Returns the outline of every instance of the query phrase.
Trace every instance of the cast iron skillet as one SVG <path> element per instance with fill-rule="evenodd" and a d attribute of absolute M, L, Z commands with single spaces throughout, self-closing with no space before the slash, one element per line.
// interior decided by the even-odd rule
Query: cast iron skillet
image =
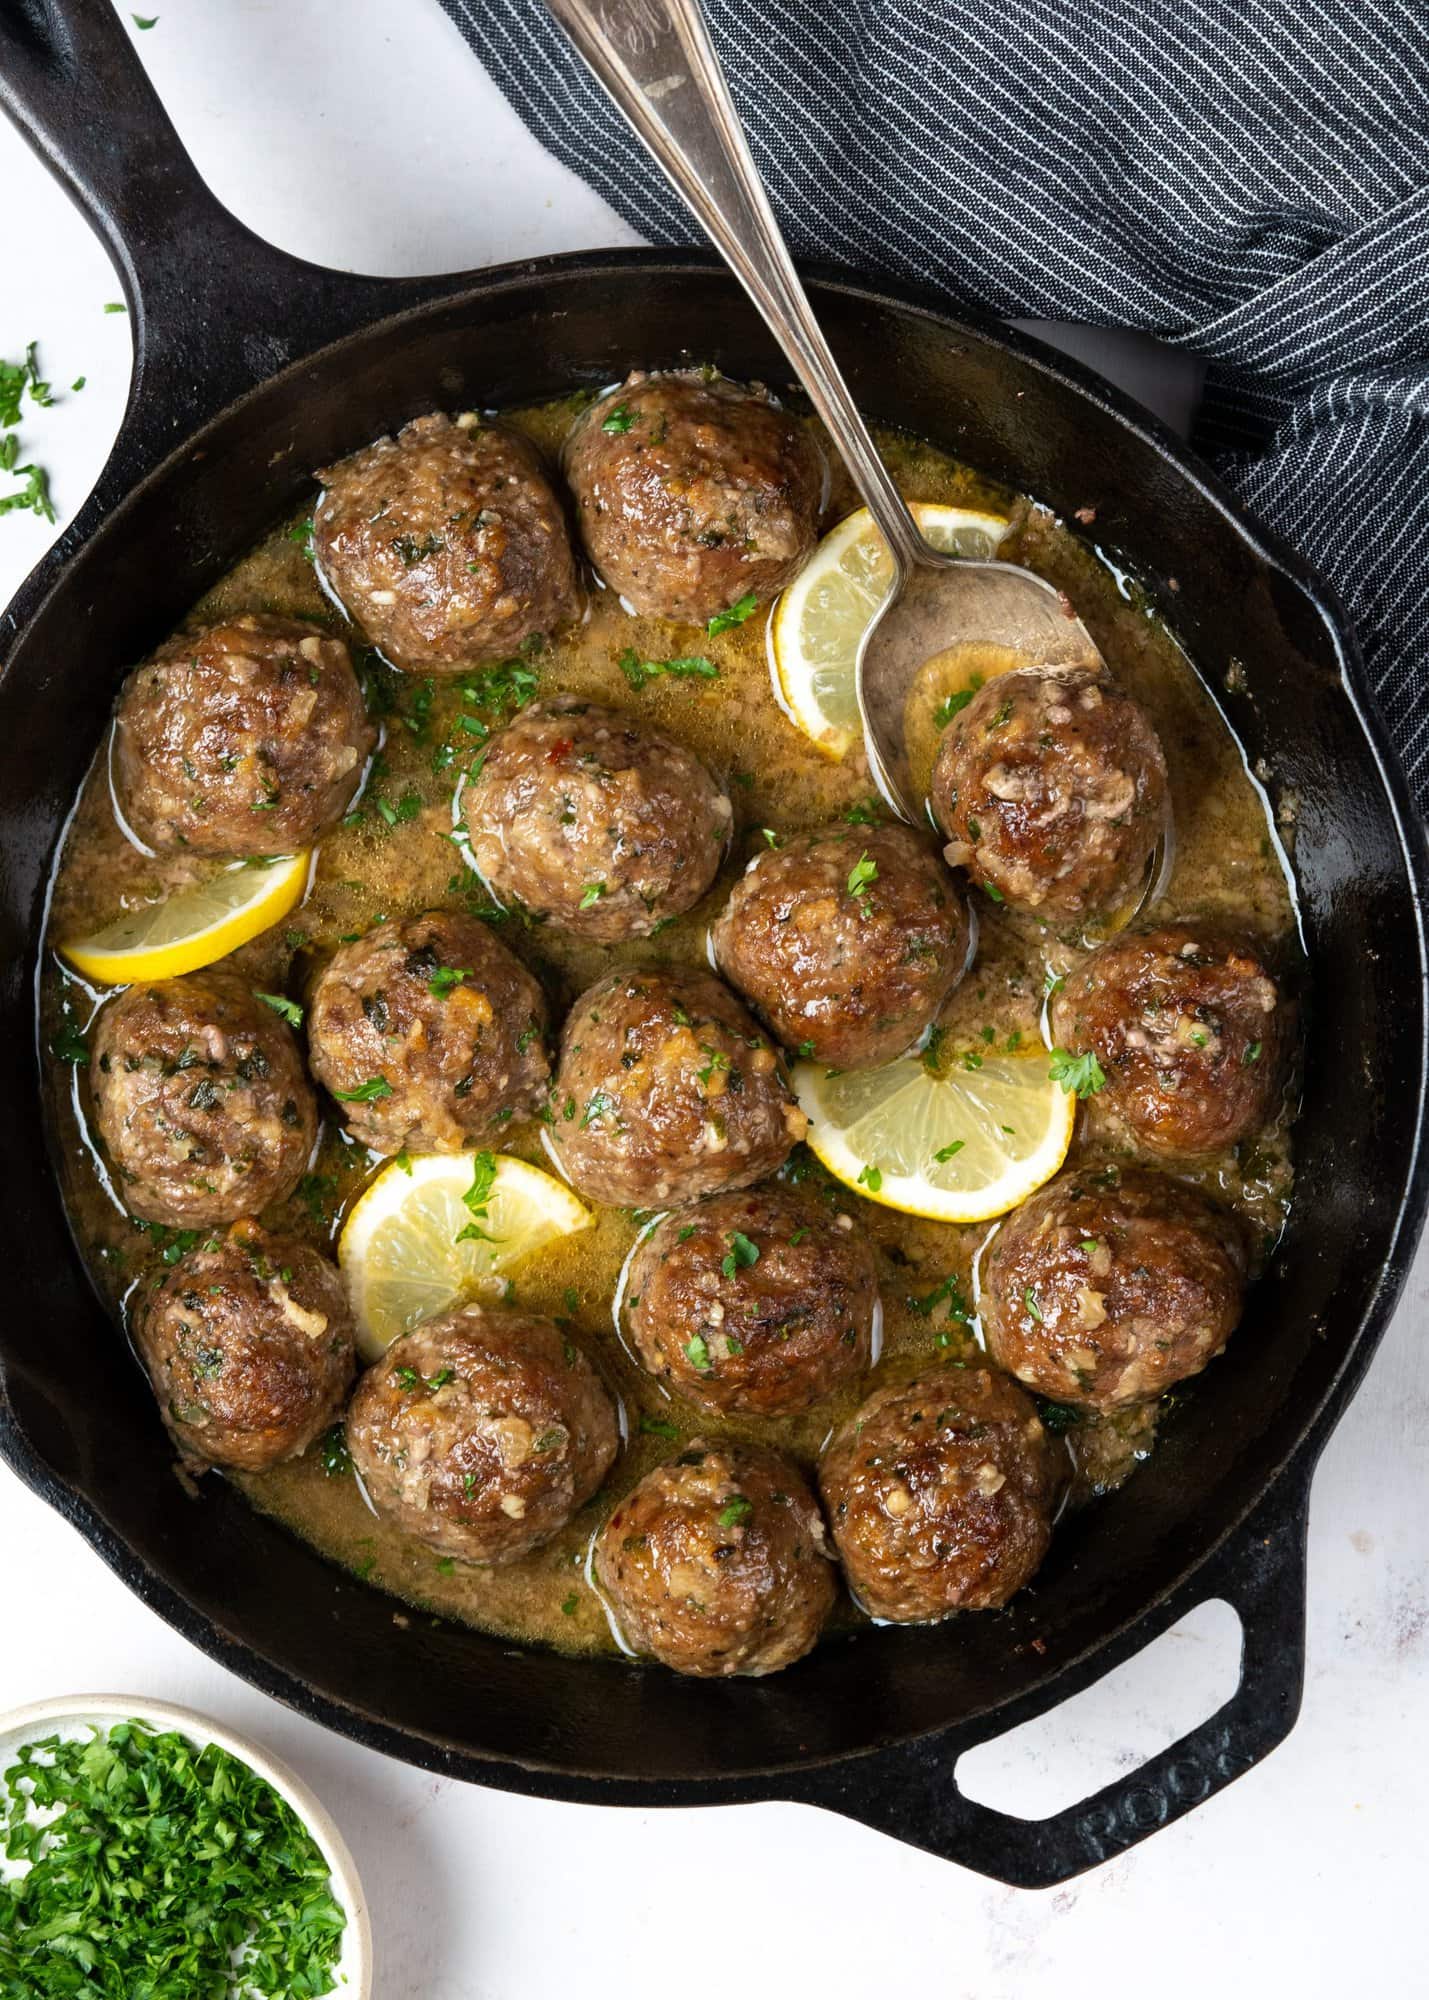
<path fill-rule="evenodd" d="M 1099 538 L 1130 570 L 1166 581 L 1164 607 L 1295 826 L 1296 873 L 1315 980 L 1297 1198 L 1288 1235 L 1232 1346 L 1197 1388 L 1132 1486 L 1062 1526 L 1038 1582 L 1002 1614 L 837 1640 L 769 1682 L 712 1684 L 518 1648 L 451 1625 L 394 1624 L 392 1601 L 331 1568 L 215 1479 L 186 1499 L 147 1386 L 86 1282 L 45 1160 L 32 998 L 46 883 L 58 837 L 121 676 L 308 487 L 310 470 L 430 407 L 519 402 L 695 355 L 742 377 L 784 378 L 770 340 L 734 282 L 702 257 L 633 253 L 555 259 L 444 279 L 388 282 L 318 271 L 259 242 L 201 187 L 106 0 L 9 0 L 0 20 L 0 95 L 107 241 L 121 270 L 137 343 L 131 405 L 98 489 L 0 622 L 0 1238 L 9 1278 L 0 1338 L 0 1449 L 11 1466 L 80 1530 L 132 1589 L 194 1642 L 266 1691 L 357 1739 L 430 1768 L 524 1793 L 641 1806 L 789 1798 L 829 1807 L 1015 1885 L 1062 1881 L 1178 1817 L 1264 1756 L 1293 1726 L 1303 1682 L 1305 1509 L 1313 1463 L 1387 1323 L 1426 1204 L 1424 846 L 1339 609 L 1303 566 L 1246 520 L 1216 482 L 1147 416 L 1094 377 L 1023 339 L 953 321 L 930 299 L 825 275 L 812 297 L 865 410 L 930 437 L 1065 514 L 1092 504 Z M 983 1809 L 956 1789 L 958 1755 L 1089 1683 L 1208 1596 L 1230 1599 L 1246 1634 L 1238 1692 L 1205 1725 L 1081 1805 L 1035 1824 Z"/>

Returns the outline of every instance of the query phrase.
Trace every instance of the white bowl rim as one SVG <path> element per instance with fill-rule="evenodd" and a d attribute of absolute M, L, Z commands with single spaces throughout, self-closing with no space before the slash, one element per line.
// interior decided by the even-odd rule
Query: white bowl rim
<path fill-rule="evenodd" d="M 138 1695 L 82 1693 L 25 1704 L 0 1715 L 0 1745 L 10 1738 L 17 1744 L 37 1740 L 59 1724 L 139 1722 L 164 1731 L 174 1730 L 203 1745 L 211 1742 L 237 1758 L 273 1787 L 312 1834 L 329 1866 L 334 1894 L 349 1918 L 343 1961 L 347 1981 L 332 1990 L 342 2000 L 372 2000 L 373 1960 L 370 1913 L 355 1862 L 332 1816 L 307 1784 L 268 1749 L 203 1712 Z"/>

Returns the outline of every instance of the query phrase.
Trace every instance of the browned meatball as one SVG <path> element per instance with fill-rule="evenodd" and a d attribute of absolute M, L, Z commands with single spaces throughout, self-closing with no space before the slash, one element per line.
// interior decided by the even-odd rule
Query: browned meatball
<path fill-rule="evenodd" d="M 1009 1378 L 985 1366 L 953 1367 L 875 1392 L 833 1439 L 820 1464 L 820 1486 L 850 1589 L 871 1617 L 896 1622 L 930 1622 L 960 1611 L 1001 1607 L 1033 1576 L 1049 1546 L 1053 1509 L 1065 1471 L 1065 1453 L 1049 1436 L 1028 1396 Z"/>
<path fill-rule="evenodd" d="M 1164 755 L 1154 729 L 1141 707 L 1105 675 L 1079 668 L 1032 667 L 997 676 L 986 683 L 942 735 L 932 777 L 932 804 L 939 824 L 950 839 L 945 856 L 1000 900 L 1031 911 L 1054 926 L 1121 909 L 1136 899 L 1167 816 L 1168 784 Z"/>
<path fill-rule="evenodd" d="M 582 414 L 567 443 L 565 461 L 586 552 L 600 576 L 638 613 L 702 624 L 747 596 L 769 598 L 792 579 L 813 547 L 825 470 L 810 432 L 772 403 L 764 392 L 699 372 L 637 373 Z"/>
<path fill-rule="evenodd" d="M 550 1135 L 557 1157 L 576 1189 L 599 1202 L 638 1207 L 690 1200 L 717 1190 L 747 1186 L 778 1169 L 808 1124 L 789 1092 L 776 1053 L 746 1010 L 719 980 L 697 969 L 612 972 L 577 1000 L 563 1029 L 560 1064 L 550 1097 Z"/>
<path fill-rule="evenodd" d="M 318 474 L 325 489 L 314 515 L 313 548 L 319 575 L 388 661 L 398 669 L 435 675 L 452 674 L 514 653 L 523 643 L 572 621 L 579 609 L 575 567 L 562 506 L 534 447 L 518 433 L 466 413 L 453 421 L 439 414 L 422 417 Z"/>
<path fill-rule="evenodd" d="M 989 1352 L 1005 1367 L 1040 1394 L 1068 1403 L 1105 1411 L 1144 1401 L 1198 1372 L 1224 1347 L 1241 1314 L 1246 1273 L 1246 1241 L 1240 1222 L 1194 1187 L 1147 1169 L 1074 1169 L 1061 1174 L 1010 1216 L 994 1239 L 983 1281 L 982 1316 Z"/>
<path fill-rule="evenodd" d="M 628 1646 L 682 1673 L 699 1676 L 764 1675 L 790 1665 L 812 1649 L 836 1596 L 835 1577 L 817 1504 L 798 1468 L 779 1453 L 754 1445 L 698 1440 L 677 1459 L 650 1472 L 615 1510 L 595 1544 L 594 1573 Z"/>
<path fill-rule="evenodd" d="M 236 972 L 217 967 L 173 979 L 128 987 L 106 1004 L 98 1019 L 91 1070 L 95 1119 L 126 1206 L 143 1219 L 176 1226 L 224 1223 L 258 1211 L 292 1193 L 307 1164 L 318 1129 L 315 1102 L 291 1031 Z"/>
<path fill-rule="evenodd" d="M 729 799 L 698 757 L 670 737 L 605 707 L 566 697 L 530 707 L 491 741 L 476 777 L 464 789 L 464 808 L 476 865 L 499 901 L 513 901 L 568 932 L 605 943 L 645 936 L 694 905 L 713 881 L 729 839 L 733 816 Z"/>
<path fill-rule="evenodd" d="M 341 1103 L 345 1124 L 360 1141 L 385 1154 L 401 1150 L 451 1152 L 486 1141 L 535 1109 L 550 1070 L 545 1048 L 546 1006 L 537 982 L 485 924 L 462 912 L 437 910 L 401 921 L 387 921 L 336 952 L 317 983 L 309 1014 L 309 1047 L 313 1073 Z"/>
<path fill-rule="evenodd" d="M 130 675 L 119 696 L 112 768 L 121 808 L 135 834 L 154 848 L 186 847 L 200 854 L 248 856 L 280 853 L 313 845 L 336 826 L 353 798 L 374 739 L 347 646 L 309 624 L 284 617 L 249 612 L 168 641 Z"/>
<path fill-rule="evenodd" d="M 346 1417 L 349 1450 L 374 1507 L 399 1529 L 451 1557 L 474 1563 L 502 1564 L 514 1561 L 554 1536 L 598 1489 L 615 1458 L 619 1440 L 615 1406 L 588 1359 L 552 1321 L 527 1314 L 468 1303 L 401 1334 L 362 1377 Z"/>
<path fill-rule="evenodd" d="M 167 1422 L 185 1455 L 200 1463 L 256 1472 L 301 1453 L 338 1415 L 355 1370 L 355 1326 L 342 1279 L 332 1263 L 298 1239 L 270 1235 L 249 1219 L 182 1255 L 156 1290 L 140 1293 L 131 1326 Z"/>
<path fill-rule="evenodd" d="M 1052 1004 L 1056 1040 L 1078 1053 L 1094 1052 L 1106 1077 L 1097 1106 L 1113 1114 L 1145 1148 L 1167 1156 L 1197 1156 L 1232 1146 L 1267 1120 L 1279 1093 L 1291 1015 L 1259 947 L 1212 924 L 1181 922 L 1123 935 L 1094 951 L 1068 978 Z"/>
<path fill-rule="evenodd" d="M 867 1240 L 849 1215 L 832 1212 L 791 1189 L 772 1185 L 718 1194 L 665 1216 L 638 1247 L 627 1274 L 625 1307 L 628 1332 L 647 1368 L 679 1395 L 707 1411 L 779 1415 L 802 1411 L 856 1377 L 869 1364 L 879 1304 L 875 1266 Z"/>
<path fill-rule="evenodd" d="M 755 1004 L 784 1044 L 821 1063 L 845 1069 L 876 1066 L 902 1055 L 927 1028 L 966 966 L 968 935 L 967 906 L 929 841 L 903 824 L 862 828 L 838 825 L 792 839 L 757 856 L 736 885 L 712 935 L 716 957 L 725 976 Z"/>

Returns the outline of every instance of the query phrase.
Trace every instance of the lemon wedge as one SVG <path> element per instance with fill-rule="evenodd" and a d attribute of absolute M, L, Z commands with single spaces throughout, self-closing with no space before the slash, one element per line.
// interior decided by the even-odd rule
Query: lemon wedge
<path fill-rule="evenodd" d="M 282 920 L 303 899 L 312 855 L 305 851 L 256 864 L 234 864 L 211 878 L 124 915 L 91 936 L 60 945 L 61 955 L 83 976 L 111 985 L 176 977 L 216 962 Z"/>
<path fill-rule="evenodd" d="M 889 586 L 891 566 L 887 548 L 866 509 L 858 509 L 825 536 L 798 575 L 777 600 L 768 628 L 770 661 L 777 696 L 788 717 L 831 758 L 842 758 L 861 732 L 855 685 L 855 665 L 860 641 Z M 912 503 L 911 510 L 922 533 L 936 548 L 974 558 L 992 557 L 1009 524 L 1005 517 L 938 503 Z"/>
<path fill-rule="evenodd" d="M 378 1357 L 396 1336 L 454 1304 L 472 1298 L 499 1298 L 511 1267 L 549 1243 L 592 1226 L 594 1216 L 559 1179 L 511 1155 L 477 1154 L 399 1157 L 383 1168 L 353 1206 L 339 1238 L 338 1257 L 357 1319 L 360 1350 L 369 1361 Z"/>
<path fill-rule="evenodd" d="M 1059 1169 L 1071 1144 L 1077 1099 L 1050 1078 L 1046 1050 L 1027 1055 L 972 1055 L 956 1060 L 947 1073 L 935 1074 L 915 1055 L 872 1070 L 831 1073 L 815 1062 L 796 1065 L 792 1082 L 809 1121 L 808 1143 L 825 1167 L 841 1182 L 874 1201 L 906 1213 L 951 1223 L 974 1223 L 1000 1216 L 1026 1199 Z"/>

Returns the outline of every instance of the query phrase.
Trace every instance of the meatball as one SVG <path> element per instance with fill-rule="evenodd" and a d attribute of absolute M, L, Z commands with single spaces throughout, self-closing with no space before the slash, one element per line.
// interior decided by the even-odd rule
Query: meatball
<path fill-rule="evenodd" d="M 270 1235 L 249 1219 L 235 1223 L 226 1234 L 189 1251 L 169 1270 L 156 1290 L 140 1293 L 131 1328 L 167 1422 L 185 1455 L 201 1463 L 257 1473 L 301 1453 L 339 1414 L 355 1370 L 355 1328 L 344 1284 L 335 1265 L 298 1239 Z"/>
<path fill-rule="evenodd" d="M 463 912 L 436 910 L 406 920 L 385 922 L 336 952 L 316 984 L 309 1015 L 310 1058 L 314 1074 L 342 1104 L 344 1119 L 354 1136 L 379 1152 L 453 1152 L 488 1141 L 515 1117 L 533 1113 L 550 1072 L 545 1048 L 546 1006 L 539 984 L 484 923 Z"/>
<path fill-rule="evenodd" d="M 1143 1168 L 1065 1171 L 1009 1217 L 994 1239 L 983 1280 L 981 1310 L 987 1346 L 998 1363 L 1042 1395 L 1104 1412 L 1147 1400 L 1200 1371 L 1225 1345 L 1241 1314 L 1247 1265 L 1245 1236 L 1240 1222 L 1193 1186 Z"/>
<path fill-rule="evenodd" d="M 835 1577 L 817 1504 L 796 1465 L 775 1451 L 747 1444 L 698 1440 L 676 1459 L 651 1471 L 616 1508 L 596 1542 L 593 1571 L 628 1646 L 682 1673 L 699 1676 L 764 1675 L 789 1665 L 812 1649 L 836 1597 Z"/>
<path fill-rule="evenodd" d="M 617 1454 L 619 1439 L 615 1405 L 589 1361 L 552 1321 L 533 1315 L 468 1303 L 401 1334 L 362 1377 L 347 1414 L 347 1446 L 377 1512 L 404 1532 L 449 1556 L 473 1563 L 509 1564 L 552 1538 L 599 1488 Z"/>
<path fill-rule="evenodd" d="M 579 609 L 574 559 L 562 506 L 534 447 L 518 433 L 466 413 L 454 421 L 440 414 L 422 417 L 318 474 L 325 488 L 314 515 L 313 548 L 319 575 L 392 666 L 406 671 L 446 676 L 501 657 L 573 620 Z"/>
<path fill-rule="evenodd" d="M 790 1189 L 777 1185 L 722 1193 L 666 1216 L 639 1245 L 629 1269 L 624 1297 L 629 1336 L 647 1368 L 679 1395 L 707 1411 L 775 1416 L 802 1411 L 856 1377 L 870 1362 L 879 1303 L 875 1265 L 867 1240 L 848 1214 L 836 1214 Z"/>
<path fill-rule="evenodd" d="M 901 1056 L 926 1029 L 965 970 L 969 922 L 964 900 L 943 867 L 931 842 L 904 824 L 862 828 L 840 825 L 796 838 L 757 856 L 736 885 L 713 934 L 715 955 L 725 976 L 754 1003 L 784 1044 L 817 1061 L 843 1069 L 871 1067 Z"/>
<path fill-rule="evenodd" d="M 531 706 L 491 741 L 480 769 L 464 790 L 464 807 L 475 863 L 497 899 L 516 902 L 562 929 L 603 943 L 645 936 L 694 905 L 713 881 L 729 839 L 733 817 L 730 800 L 700 760 L 676 741 L 611 709 L 567 697 Z"/>
<path fill-rule="evenodd" d="M 931 778 L 936 820 L 948 836 L 947 861 L 964 868 L 997 899 L 1030 911 L 1055 926 L 1119 910 L 1136 900 L 1168 813 L 1168 783 L 1164 755 L 1155 731 L 1141 707 L 1105 675 L 1087 669 L 1038 666 L 1003 674 L 988 681 L 943 733 Z"/>
<path fill-rule="evenodd" d="M 1235 1145 L 1267 1120 L 1280 1090 L 1291 1013 L 1258 947 L 1213 925 L 1181 922 L 1121 935 L 1090 955 L 1068 978 L 1053 1002 L 1053 1024 L 1058 1041 L 1076 1052 L 1094 1052 L 1106 1077 L 1097 1105 L 1126 1127 L 1137 1142 L 1157 1154 L 1194 1157 Z"/>
<path fill-rule="evenodd" d="M 574 1005 L 563 1030 L 560 1063 L 550 1099 L 550 1138 L 559 1163 L 575 1187 L 592 1199 L 618 1206 L 650 1206 L 685 1201 L 723 1189 L 746 1187 L 778 1169 L 808 1124 L 786 1086 L 777 1055 L 744 1008 L 719 980 L 700 970 L 653 969 L 612 973 L 587 990 Z"/>
<path fill-rule="evenodd" d="M 112 770 L 120 807 L 135 834 L 154 849 L 185 847 L 199 854 L 248 857 L 302 849 L 332 831 L 350 805 L 375 738 L 346 645 L 309 624 L 285 617 L 248 612 L 167 641 L 126 680 L 117 705 Z"/>
<path fill-rule="evenodd" d="M 835 1436 L 820 1463 L 820 1487 L 851 1591 L 871 1617 L 894 1622 L 931 1622 L 958 1611 L 1002 1607 L 1035 1573 L 1050 1543 L 1052 1515 L 1066 1469 L 1066 1451 L 1052 1441 L 1029 1397 L 1009 1378 L 983 1365 L 949 1369 L 877 1390 Z"/>
<path fill-rule="evenodd" d="M 123 990 L 102 1008 L 94 1041 L 91 1072 L 95 1119 L 126 1206 L 139 1218 L 174 1226 L 206 1226 L 258 1212 L 292 1193 L 307 1166 L 318 1128 L 315 1100 L 290 1029 L 235 972 L 217 967 Z"/>
<path fill-rule="evenodd" d="M 637 613 L 703 624 L 748 596 L 768 598 L 790 581 L 813 548 L 825 474 L 820 452 L 810 432 L 775 405 L 762 389 L 745 387 L 702 372 L 635 373 L 583 413 L 567 442 L 565 460 L 586 552 L 599 575 Z"/>

